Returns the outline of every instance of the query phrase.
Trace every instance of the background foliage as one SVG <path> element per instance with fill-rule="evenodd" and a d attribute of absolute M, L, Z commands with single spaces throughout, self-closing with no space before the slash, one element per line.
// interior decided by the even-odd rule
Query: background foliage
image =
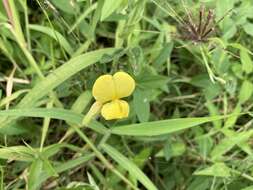
<path fill-rule="evenodd" d="M 253 190 L 252 116 L 253 68 L 252 56 L 253 18 L 253 0 L 205 0 L 201 1 L 143 0 L 20 0 L 11 1 L 4 0 L 0 4 L 0 95 L 0 139 L 1 143 L 0 154 L 0 189 L 64 189 L 107 190 L 111 189 L 188 190 Z M 99 117 L 91 121 L 86 128 L 79 129 L 82 120 L 93 102 L 90 90 L 96 78 L 105 73 L 114 73 L 122 69 L 136 79 L 137 87 L 133 96 L 128 99 L 131 109 L 129 118 L 116 121 L 106 121 Z M 216 22 L 225 15 L 221 23 L 215 24 L 215 31 L 205 43 L 193 43 L 182 36 L 182 26 L 176 21 L 178 16 L 186 18 L 186 10 L 190 10 L 197 20 L 200 5 L 205 5 L 207 9 L 214 9 Z M 74 134 L 63 138 L 69 127 L 76 130 Z"/>

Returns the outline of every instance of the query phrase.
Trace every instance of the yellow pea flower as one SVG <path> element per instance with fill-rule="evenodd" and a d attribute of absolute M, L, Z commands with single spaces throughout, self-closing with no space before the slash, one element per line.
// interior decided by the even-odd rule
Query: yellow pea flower
<path fill-rule="evenodd" d="M 81 127 L 87 126 L 94 117 L 101 112 L 101 115 L 107 120 L 127 118 L 129 114 L 129 106 L 127 102 L 120 99 L 122 98 L 130 96 L 133 92 L 135 88 L 135 81 L 130 75 L 125 72 L 118 72 L 113 75 L 108 75 L 110 74 L 100 76 L 95 82 L 93 86 L 92 93 L 96 101 L 91 107 L 88 112 L 83 118 Z M 62 142 L 74 132 L 73 129 L 69 129 L 66 133 L 61 139 L 60 142 Z"/>
<path fill-rule="evenodd" d="M 133 92 L 135 88 L 135 82 L 133 78 L 128 74 L 124 72 L 118 72 L 113 75 L 106 74 L 99 77 L 95 82 L 92 91 L 92 93 L 97 102 L 98 102 L 103 105 L 102 106 L 101 110 L 101 114 L 106 120 L 119 119 L 125 118 L 128 117 L 129 111 L 129 106 L 127 102 L 120 99 L 122 98 L 130 96 Z"/>

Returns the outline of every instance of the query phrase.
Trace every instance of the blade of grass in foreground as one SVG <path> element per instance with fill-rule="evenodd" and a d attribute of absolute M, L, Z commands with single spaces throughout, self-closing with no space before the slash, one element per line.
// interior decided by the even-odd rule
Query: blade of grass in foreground
<path fill-rule="evenodd" d="M 186 118 L 172 119 L 149 122 L 137 124 L 132 124 L 113 128 L 111 131 L 112 134 L 122 135 L 141 136 L 155 136 L 160 135 L 167 134 L 190 128 L 202 124 L 219 120 L 230 117 L 235 115 L 229 115 L 225 116 L 218 116 L 208 117 L 190 118 Z"/>
<path fill-rule="evenodd" d="M 104 151 L 108 154 L 109 154 L 112 159 L 116 161 L 119 165 L 129 172 L 129 173 L 135 177 L 149 190 L 157 190 L 157 188 L 155 186 L 145 174 L 131 161 L 114 148 L 109 145 L 105 144 L 102 144 L 101 146 Z"/>
<path fill-rule="evenodd" d="M 117 49 L 113 48 L 105 48 L 107 49 L 102 49 L 94 51 L 75 57 L 71 59 L 66 63 L 59 67 L 53 72 L 47 76 L 44 80 L 42 80 L 36 84 L 33 88 L 21 101 L 18 105 L 18 107 L 31 107 L 41 98 L 46 95 L 52 90 L 56 87 L 75 74 L 85 68 L 97 62 L 101 59 L 104 54 L 111 54 Z"/>
<path fill-rule="evenodd" d="M 156 121 L 143 123 L 126 125 L 118 127 L 113 128 L 110 132 L 113 134 L 120 135 L 143 136 L 154 136 L 167 134 L 176 132 L 181 130 L 186 129 L 197 126 L 204 123 L 211 122 L 235 116 L 236 114 L 230 114 L 232 115 L 220 116 L 207 117 L 191 118 L 186 118 L 172 119 Z M 43 118 L 45 117 L 62 120 L 81 125 L 81 122 L 84 116 L 82 114 L 78 114 L 68 110 L 56 108 L 47 109 L 45 108 L 26 108 L 22 109 L 16 109 L 10 110 L 0 111 L 0 116 L 6 116 L 29 117 L 39 117 Z M 237 114 L 238 116 L 242 114 Z M 91 126 L 88 127 L 92 128 Z"/>
<path fill-rule="evenodd" d="M 2 111 L 0 111 L 0 118 L 3 117 L 12 117 L 10 116 L 17 117 L 26 117 L 49 118 L 62 120 L 73 124 L 80 125 L 85 115 L 79 114 L 70 110 L 63 109 L 59 108 L 49 108 L 51 109 L 44 108 L 25 108 L 23 109 L 14 109 Z M 95 120 L 91 120 L 91 121 L 87 127 L 99 133 L 104 134 L 108 133 L 108 129 L 105 127 L 99 122 Z"/>

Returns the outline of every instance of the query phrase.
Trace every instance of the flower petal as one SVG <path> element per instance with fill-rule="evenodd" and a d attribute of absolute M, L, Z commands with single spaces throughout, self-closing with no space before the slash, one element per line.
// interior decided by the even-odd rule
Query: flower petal
<path fill-rule="evenodd" d="M 106 120 L 119 119 L 125 118 L 128 117 L 129 111 L 129 106 L 127 102 L 123 100 L 115 100 L 108 103 L 104 104 L 103 108 L 102 106 L 101 114 Z"/>
<path fill-rule="evenodd" d="M 114 81 L 116 90 L 116 96 L 119 100 L 121 98 L 130 96 L 133 92 L 135 88 L 135 82 L 133 78 L 128 74 L 124 72 L 118 72 L 113 75 L 113 77 Z"/>
<path fill-rule="evenodd" d="M 102 75 L 96 80 L 93 86 L 92 93 L 95 99 L 100 102 L 103 103 L 112 100 L 116 98 L 115 86 L 112 75 Z"/>

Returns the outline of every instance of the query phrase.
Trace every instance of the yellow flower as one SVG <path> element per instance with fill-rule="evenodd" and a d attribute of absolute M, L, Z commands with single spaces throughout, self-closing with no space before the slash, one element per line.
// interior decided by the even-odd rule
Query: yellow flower
<path fill-rule="evenodd" d="M 102 107 L 101 114 L 106 120 L 119 119 L 125 118 L 128 117 L 129 111 L 129 106 L 127 102 L 120 99 L 122 98 L 130 96 L 133 92 L 135 88 L 135 82 L 133 78 L 128 74 L 124 72 L 118 72 L 113 75 L 108 75 L 110 74 L 100 76 L 95 82 L 92 91 L 92 93 L 97 102 L 102 103 Z"/>

